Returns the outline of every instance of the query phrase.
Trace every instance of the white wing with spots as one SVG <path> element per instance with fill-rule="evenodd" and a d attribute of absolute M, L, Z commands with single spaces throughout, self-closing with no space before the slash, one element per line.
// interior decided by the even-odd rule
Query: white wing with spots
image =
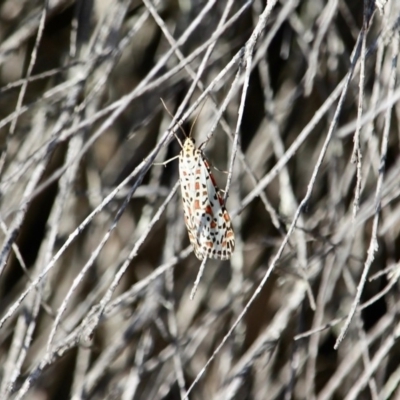
<path fill-rule="evenodd" d="M 207 161 L 201 151 L 195 148 L 193 138 L 187 138 L 180 155 L 180 161 L 179 166 L 185 221 L 188 231 L 190 241 L 194 249 L 196 257 L 201 260 L 205 258 L 229 259 L 234 249 L 234 235 L 231 222 L 218 188 L 212 175 Z"/>

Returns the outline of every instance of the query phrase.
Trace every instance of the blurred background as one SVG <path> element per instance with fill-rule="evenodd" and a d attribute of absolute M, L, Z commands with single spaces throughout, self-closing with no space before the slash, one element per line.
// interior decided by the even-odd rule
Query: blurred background
<path fill-rule="evenodd" d="M 375 399 L 400 399 L 399 326 L 400 189 L 398 56 L 399 50 L 400 1 L 304 0 L 117 0 L 0 0 L 0 216 L 1 238 L 0 265 L 0 399 Z M 192 135 L 208 159 L 232 220 L 237 245 L 229 261 L 208 260 L 194 300 L 189 297 L 201 263 L 192 253 L 184 221 L 177 159 L 162 163 L 180 154 L 184 133 Z"/>

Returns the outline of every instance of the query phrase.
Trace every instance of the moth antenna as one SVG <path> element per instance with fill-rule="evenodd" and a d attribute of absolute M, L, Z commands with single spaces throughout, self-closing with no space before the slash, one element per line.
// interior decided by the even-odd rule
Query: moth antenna
<path fill-rule="evenodd" d="M 174 121 L 174 117 L 169 110 L 162 98 L 160 98 L 161 101 L 164 107 L 167 112 L 171 117 Z M 181 147 L 182 149 L 183 147 L 183 145 L 180 139 L 176 134 L 174 131 L 174 135 Z M 178 124 L 185 137 L 187 137 L 186 133 L 181 125 L 179 121 L 177 121 Z"/>
<path fill-rule="evenodd" d="M 192 131 L 196 122 L 197 122 L 197 120 L 206 102 L 205 100 L 201 107 L 195 118 L 195 119 L 192 124 L 190 129 L 189 136 L 190 138 L 192 135 Z"/>

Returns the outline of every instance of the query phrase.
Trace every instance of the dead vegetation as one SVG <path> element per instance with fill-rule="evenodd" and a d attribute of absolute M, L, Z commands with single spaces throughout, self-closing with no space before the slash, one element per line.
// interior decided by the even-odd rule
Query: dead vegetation
<path fill-rule="evenodd" d="M 2 239 L 0 258 L 1 317 L 0 321 L 1 399 L 288 399 L 400 399 L 399 297 L 400 217 L 399 97 L 398 70 L 400 2 L 395 0 L 354 2 L 347 0 L 251 0 L 51 0 L 19 2 L 8 0 L 0 2 L 0 220 Z M 181 126 L 188 132 L 197 115 L 192 133 L 214 167 L 218 185 L 224 189 L 236 236 L 236 248 L 230 261 L 208 260 L 194 301 L 188 299 L 200 265 L 189 245 L 182 212 L 177 160 L 160 165 L 181 151 L 175 133 L 182 138 Z M 174 119 L 165 111 L 160 98 L 164 100 Z"/>

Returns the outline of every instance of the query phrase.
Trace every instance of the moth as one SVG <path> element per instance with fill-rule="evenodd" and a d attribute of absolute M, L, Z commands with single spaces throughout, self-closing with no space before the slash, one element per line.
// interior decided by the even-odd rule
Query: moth
<path fill-rule="evenodd" d="M 189 135 L 184 142 L 179 157 L 179 168 L 180 182 L 183 204 L 184 216 L 189 238 L 197 258 L 201 260 L 205 258 L 212 258 L 225 260 L 230 258 L 235 246 L 235 238 L 230 217 L 225 207 L 224 200 L 213 176 L 208 162 L 202 151 L 196 147 L 194 139 Z"/>

